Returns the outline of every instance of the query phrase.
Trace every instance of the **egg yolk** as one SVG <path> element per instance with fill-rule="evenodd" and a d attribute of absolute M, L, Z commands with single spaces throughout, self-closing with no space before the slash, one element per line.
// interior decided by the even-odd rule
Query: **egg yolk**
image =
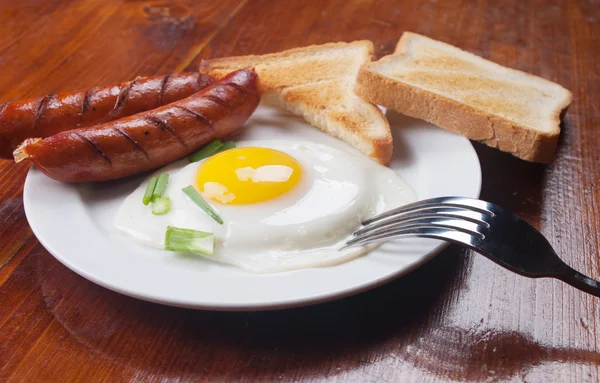
<path fill-rule="evenodd" d="M 244 147 L 231 149 L 217 154 L 204 161 L 199 167 L 196 176 L 197 186 L 205 197 L 224 204 L 249 204 L 267 201 L 282 195 L 293 189 L 299 182 L 301 175 L 301 165 L 297 160 L 285 153 L 270 148 L 252 147 Z"/>

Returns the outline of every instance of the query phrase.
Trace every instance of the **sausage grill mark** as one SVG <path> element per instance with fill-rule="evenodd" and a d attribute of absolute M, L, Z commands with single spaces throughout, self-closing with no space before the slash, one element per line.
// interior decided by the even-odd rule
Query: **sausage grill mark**
<path fill-rule="evenodd" d="M 187 145 L 175 131 L 166 123 L 160 119 L 156 117 L 151 116 L 146 118 L 147 121 L 156 126 L 162 130 L 164 130 L 168 131 L 171 135 L 177 139 L 182 146 L 187 147 Z"/>
<path fill-rule="evenodd" d="M 114 127 L 113 129 L 131 143 L 136 149 L 140 151 L 144 154 L 146 158 L 150 159 L 150 157 L 148 153 L 141 147 L 137 141 L 130 136 L 120 128 L 118 127 Z"/>
<path fill-rule="evenodd" d="M 34 132 L 38 123 L 38 122 L 47 106 L 48 102 L 52 99 L 56 97 L 56 95 L 54 94 L 48 94 L 42 98 L 37 108 L 33 123 L 32 124 L 32 129 Z"/>
<path fill-rule="evenodd" d="M 194 116 L 195 118 L 209 127 L 214 131 L 213 124 L 213 122 L 201 114 L 183 106 L 174 105 L 175 108 L 182 110 Z"/>
<path fill-rule="evenodd" d="M 166 74 L 168 75 L 165 75 L 161 83 L 161 86 L 159 94 L 159 105 L 163 105 L 163 99 L 165 90 L 169 80 L 171 76 L 171 74 Z"/>
<path fill-rule="evenodd" d="M 74 135 L 91 147 L 96 151 L 98 155 L 99 155 L 111 165 L 112 165 L 112 162 L 108 156 L 93 142 L 78 132 L 74 132 Z"/>
<path fill-rule="evenodd" d="M 248 93 L 248 90 L 241 86 L 237 84 L 233 83 L 227 83 L 222 85 L 223 86 L 228 86 L 235 89 L 240 93 L 244 94 Z"/>
<path fill-rule="evenodd" d="M 118 115 L 119 110 L 122 108 L 131 90 L 135 85 L 138 81 L 138 77 L 128 84 L 120 93 L 118 97 L 114 107 L 110 114 L 111 115 L 113 116 Z"/>
<path fill-rule="evenodd" d="M 210 95 L 208 95 L 204 97 L 206 98 L 217 104 L 227 108 L 231 108 L 232 107 L 229 103 L 218 97 Z"/>
<path fill-rule="evenodd" d="M 95 91 L 97 87 L 93 87 L 89 89 L 86 92 L 82 101 L 82 105 L 79 117 L 80 117 L 80 121 L 89 108 L 89 107 L 91 100 L 92 95 Z"/>

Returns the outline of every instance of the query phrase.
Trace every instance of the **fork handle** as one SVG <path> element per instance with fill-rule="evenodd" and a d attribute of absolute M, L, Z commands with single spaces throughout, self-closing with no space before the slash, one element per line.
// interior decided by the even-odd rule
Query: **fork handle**
<path fill-rule="evenodd" d="M 569 266 L 565 264 L 563 264 L 559 271 L 554 277 L 580 290 L 593 295 L 600 298 L 600 282 L 594 280 L 575 270 Z"/>

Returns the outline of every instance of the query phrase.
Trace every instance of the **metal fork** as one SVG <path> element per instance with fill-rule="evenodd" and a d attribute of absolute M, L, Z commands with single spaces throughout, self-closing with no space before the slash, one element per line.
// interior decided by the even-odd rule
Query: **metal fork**
<path fill-rule="evenodd" d="M 557 278 L 582 291 L 600 297 L 600 283 L 574 270 L 561 260 L 545 237 L 538 231 L 516 215 L 497 205 L 480 200 L 461 197 L 441 197 L 416 202 L 384 213 L 364 221 L 363 227 L 353 233 L 354 237 L 346 243 L 343 249 L 356 246 L 408 237 L 427 237 L 452 242 L 468 247 L 509 270 L 521 275 L 534 278 L 547 277 Z"/>

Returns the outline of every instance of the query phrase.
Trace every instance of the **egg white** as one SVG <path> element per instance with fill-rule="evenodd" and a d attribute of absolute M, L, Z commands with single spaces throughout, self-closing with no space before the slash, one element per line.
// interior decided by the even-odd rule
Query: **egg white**
<path fill-rule="evenodd" d="M 167 225 L 215 233 L 215 253 L 205 258 L 238 266 L 250 271 L 262 273 L 331 265 L 344 262 L 364 254 L 369 248 L 338 250 L 364 219 L 413 201 L 414 195 L 408 186 L 390 169 L 374 162 L 366 157 L 312 142 L 269 140 L 236 142 L 238 147 L 267 147 L 287 153 L 301 163 L 303 172 L 299 184 L 291 191 L 277 198 L 260 203 L 243 205 L 225 205 L 206 199 L 223 220 L 223 225 L 219 225 L 191 201 L 181 190 L 188 185 L 196 187 L 196 172 L 201 163 L 189 163 L 185 160 L 174 163 L 155 173 L 168 172 L 170 176 L 168 186 L 163 195 L 170 197 L 172 204 L 171 211 L 162 217 L 151 214 L 151 207 L 145 206 L 141 202 L 149 177 L 123 201 L 115 219 L 115 224 L 118 229 L 140 242 L 160 249 L 164 249 L 164 237 Z"/>

